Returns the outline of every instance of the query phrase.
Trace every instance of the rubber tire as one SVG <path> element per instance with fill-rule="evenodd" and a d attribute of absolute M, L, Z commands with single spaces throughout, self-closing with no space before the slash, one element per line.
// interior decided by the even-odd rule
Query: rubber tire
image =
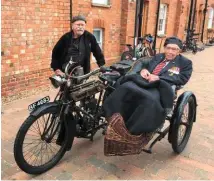
<path fill-rule="evenodd" d="M 68 141 L 66 131 L 68 130 L 65 130 L 66 134 L 65 132 L 66 137 L 64 142 L 55 157 L 54 157 L 48 162 L 41 166 L 33 166 L 27 163 L 24 158 L 22 150 L 23 151 L 22 147 L 25 136 L 28 130 L 31 126 L 37 119 L 43 115 L 48 113 L 52 113 L 52 114 L 57 112 L 57 110 L 55 107 L 51 107 L 46 109 L 45 109 L 42 111 L 36 116 L 34 116 L 30 115 L 24 122 L 21 126 L 16 136 L 14 144 L 14 157 L 16 162 L 20 169 L 29 174 L 40 174 L 45 172 L 55 166 L 61 159 L 64 155 L 66 151 L 66 147 L 67 141 Z"/>
<path fill-rule="evenodd" d="M 181 120 L 180 117 L 181 119 L 182 112 L 183 114 L 185 104 L 181 102 L 181 103 L 178 108 L 178 115 L 175 116 L 175 120 L 176 124 L 174 126 L 172 133 L 172 138 L 171 142 L 172 146 L 174 152 L 178 154 L 182 152 L 186 146 L 190 137 L 192 129 L 193 123 L 194 118 L 196 109 L 196 104 L 194 99 L 193 96 L 190 96 L 188 99 L 189 107 L 189 111 L 188 120 L 190 124 L 189 125 L 185 132 L 185 134 L 181 143 L 182 144 L 178 144 L 178 133 Z"/>
<path fill-rule="evenodd" d="M 133 56 L 133 53 L 129 51 L 126 51 L 122 53 L 121 57 L 121 61 L 124 60 L 132 60 Z M 126 55 L 127 56 L 131 57 L 128 59 L 126 59 Z"/>

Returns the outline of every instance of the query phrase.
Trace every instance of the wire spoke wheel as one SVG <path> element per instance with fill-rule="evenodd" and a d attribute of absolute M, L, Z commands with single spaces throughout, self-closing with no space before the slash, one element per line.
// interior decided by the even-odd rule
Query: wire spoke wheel
<path fill-rule="evenodd" d="M 178 142 L 179 146 L 182 142 L 182 141 L 184 138 L 186 131 L 188 128 L 188 126 L 190 126 L 188 118 L 189 110 L 189 104 L 187 103 L 184 108 L 184 112 L 183 112 L 180 125 L 178 131 Z"/>
<path fill-rule="evenodd" d="M 190 136 L 194 120 L 195 120 L 196 112 L 196 102 L 192 95 L 189 97 L 188 97 L 186 101 L 181 102 L 179 106 L 178 104 L 178 109 L 176 114 L 175 115 L 174 121 L 175 123 L 172 128 L 172 133 L 171 137 L 172 141 L 171 140 L 173 150 L 177 153 L 181 153 L 183 150 L 185 148 Z"/>
<path fill-rule="evenodd" d="M 36 116 L 29 116 L 20 128 L 17 134 L 14 145 L 14 155 L 16 162 L 21 169 L 27 173 L 34 174 L 39 174 L 44 172 L 48 170 L 57 164 L 60 159 L 62 158 L 66 151 L 67 136 L 62 144 L 57 144 L 57 140 L 59 136 L 62 124 L 59 118 L 59 116 L 56 110 L 50 108 L 46 109 Z M 64 136 L 68 135 L 67 134 L 65 129 Z"/>
<path fill-rule="evenodd" d="M 54 117 L 54 115 L 46 114 L 41 117 L 32 124 L 30 128 L 27 132 L 25 136 L 25 139 L 23 143 L 23 150 L 24 158 L 28 164 L 29 164 L 33 166 L 39 166 L 43 165 L 52 159 L 57 153 L 60 149 L 60 146 L 56 144 L 56 140 L 58 136 L 59 132 L 59 124 L 58 120 L 60 119 Z"/>

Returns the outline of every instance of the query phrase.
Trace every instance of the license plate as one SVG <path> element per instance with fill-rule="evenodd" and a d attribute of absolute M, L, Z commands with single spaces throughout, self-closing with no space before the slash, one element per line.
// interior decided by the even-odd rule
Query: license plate
<path fill-rule="evenodd" d="M 28 108 L 29 111 L 32 111 L 42 105 L 50 101 L 50 97 L 48 96 L 45 97 L 29 105 Z"/>

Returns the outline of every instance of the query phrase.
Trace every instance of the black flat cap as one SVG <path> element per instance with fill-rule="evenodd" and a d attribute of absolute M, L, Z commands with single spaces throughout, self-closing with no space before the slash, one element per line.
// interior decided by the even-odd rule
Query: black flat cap
<path fill-rule="evenodd" d="M 72 23 L 74 23 L 76 21 L 81 20 L 85 22 L 86 24 L 86 18 L 82 15 L 77 15 L 79 16 L 74 16 L 72 19 Z"/>
<path fill-rule="evenodd" d="M 183 44 L 181 40 L 178 38 L 174 36 L 170 37 L 165 40 L 164 47 L 169 44 L 174 44 L 178 45 L 178 46 L 181 50 L 183 48 Z"/>

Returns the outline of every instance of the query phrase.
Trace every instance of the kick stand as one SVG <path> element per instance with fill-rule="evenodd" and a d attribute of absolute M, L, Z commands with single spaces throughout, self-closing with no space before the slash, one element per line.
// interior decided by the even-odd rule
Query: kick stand
<path fill-rule="evenodd" d="M 165 130 L 161 132 L 161 131 L 156 132 L 160 135 L 156 138 L 155 139 L 151 144 L 148 149 L 145 149 L 144 147 L 143 151 L 147 153 L 152 154 L 152 149 L 155 144 L 159 141 L 165 137 L 165 136 L 169 131 L 169 127 L 170 129 L 169 125 Z"/>

